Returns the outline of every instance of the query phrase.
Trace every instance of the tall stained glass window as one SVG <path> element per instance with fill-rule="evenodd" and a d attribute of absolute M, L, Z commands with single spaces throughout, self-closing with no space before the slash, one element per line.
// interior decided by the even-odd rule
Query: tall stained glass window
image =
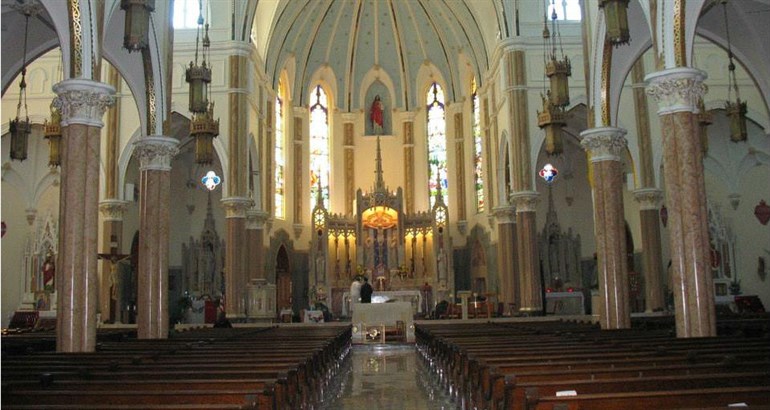
<path fill-rule="evenodd" d="M 324 205 L 325 209 L 329 209 L 329 186 L 330 164 L 329 135 L 328 110 L 328 102 L 326 94 L 321 86 L 317 85 L 311 94 L 310 103 L 310 158 L 309 162 L 310 176 L 311 210 L 315 206 L 319 188 L 319 182 Z"/>
<path fill-rule="evenodd" d="M 447 160 L 446 129 L 446 125 L 444 99 L 444 94 L 441 86 L 434 82 L 431 86 L 426 95 L 427 108 L 427 140 L 428 146 L 429 182 L 428 180 L 430 205 L 432 208 L 435 203 L 438 189 L 438 184 L 440 181 L 444 203 L 449 204 L 447 192 L 448 183 Z"/>
<path fill-rule="evenodd" d="M 285 217 L 285 169 L 286 165 L 285 148 L 284 118 L 283 115 L 283 84 L 279 81 L 278 92 L 275 103 L 274 124 L 274 133 L 275 137 L 274 154 L 275 165 L 274 184 L 275 189 L 274 206 L 275 217 L 282 219 Z"/>
<path fill-rule="evenodd" d="M 482 139 L 480 121 L 480 110 L 477 86 L 475 76 L 472 81 L 472 109 L 473 113 L 472 122 L 472 133 L 474 141 L 474 185 L 476 197 L 476 208 L 479 213 L 484 212 L 485 206 L 483 170 L 482 151 Z"/>

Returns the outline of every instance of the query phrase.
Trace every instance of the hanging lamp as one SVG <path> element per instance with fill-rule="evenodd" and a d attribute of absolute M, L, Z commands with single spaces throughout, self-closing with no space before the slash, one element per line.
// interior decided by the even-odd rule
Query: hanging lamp
<path fill-rule="evenodd" d="M 712 114 L 705 109 L 704 101 L 701 97 L 698 102 L 698 110 L 699 108 L 698 119 L 699 131 L 702 145 L 701 148 L 704 155 L 708 152 L 708 126 L 712 124 L 713 122 Z"/>
<path fill-rule="evenodd" d="M 126 12 L 124 30 L 124 46 L 129 52 L 136 51 L 140 51 L 148 47 L 149 35 L 148 35 L 150 19 L 150 13 L 154 11 L 155 7 L 155 0 L 121 0 L 120 4 L 120 8 Z"/>
<path fill-rule="evenodd" d="M 538 111 L 538 126 L 545 131 L 545 150 L 550 155 L 557 155 L 563 153 L 562 129 L 566 123 L 566 117 L 563 108 L 553 105 L 547 95 L 541 95 L 543 102 L 543 111 Z"/>
<path fill-rule="evenodd" d="M 19 97 L 16 116 L 10 123 L 9 130 L 11 135 L 10 152 L 10 159 L 15 160 L 22 161 L 26 159 L 28 154 L 28 142 L 31 131 L 31 125 L 29 120 L 27 102 L 26 84 L 27 60 L 27 50 L 29 19 L 39 12 L 39 7 L 34 1 L 26 3 L 14 5 L 25 17 L 24 41 L 23 46 L 23 61 L 21 71 L 21 77 L 19 85 Z M 24 113 L 22 118 L 22 105 Z"/>
<path fill-rule="evenodd" d="M 747 141 L 747 122 L 746 118 L 747 108 L 747 103 L 741 100 L 735 73 L 736 66 L 734 62 L 730 39 L 729 26 L 727 15 L 727 0 L 721 0 L 725 25 L 729 63 L 728 68 L 728 98 L 725 104 L 725 109 L 730 122 L 730 141 L 737 142 Z M 732 91 L 735 90 L 735 101 L 732 100 Z"/>
<path fill-rule="evenodd" d="M 630 35 L 627 11 L 629 0 L 599 0 L 599 8 L 603 10 L 606 24 L 606 37 L 613 46 L 618 46 L 624 44 L 628 44 L 630 40 Z"/>
<path fill-rule="evenodd" d="M 195 159 L 197 164 L 212 164 L 214 153 L 213 140 L 219 133 L 219 119 L 214 120 L 213 114 L 214 104 L 213 102 L 209 104 L 209 110 L 204 113 L 194 113 L 192 118 L 190 131 L 191 135 L 195 140 Z"/>
<path fill-rule="evenodd" d="M 189 85 L 189 110 L 193 113 L 206 113 L 208 110 L 208 93 L 211 81 L 211 70 L 207 63 L 210 41 L 208 35 L 208 23 L 204 27 L 203 6 L 202 0 L 198 3 L 200 12 L 197 23 L 196 45 L 194 61 L 191 61 L 189 66 L 186 70 L 185 80 Z M 201 62 L 199 64 L 199 48 L 202 42 Z"/>
<path fill-rule="evenodd" d="M 44 124 L 44 138 L 49 141 L 49 166 L 53 167 L 60 166 L 61 156 L 60 152 L 61 150 L 61 140 L 62 136 L 61 125 L 61 115 L 57 108 L 55 108 L 52 103 L 51 108 L 51 121 L 46 120 Z"/>
<path fill-rule="evenodd" d="M 564 55 L 558 23 L 558 17 L 555 6 L 554 0 L 552 0 L 551 26 L 553 30 L 549 30 L 547 26 L 547 17 L 544 23 L 543 39 L 547 49 L 550 48 L 550 54 L 546 51 L 547 56 L 545 66 L 546 75 L 550 81 L 550 103 L 558 107 L 564 107 L 570 104 L 569 93 L 569 84 L 568 79 L 571 75 L 571 63 L 568 57 Z M 557 36 L 559 51 L 557 56 Z"/>

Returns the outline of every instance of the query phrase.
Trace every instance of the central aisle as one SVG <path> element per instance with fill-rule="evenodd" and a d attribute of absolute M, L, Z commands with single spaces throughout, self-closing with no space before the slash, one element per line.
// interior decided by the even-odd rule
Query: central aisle
<path fill-rule="evenodd" d="M 352 350 L 334 381 L 330 398 L 326 399 L 320 409 L 331 410 L 345 409 L 392 410 L 453 410 L 459 408 L 436 387 L 434 377 L 427 370 L 418 356 L 416 349 L 413 345 L 356 345 Z"/>

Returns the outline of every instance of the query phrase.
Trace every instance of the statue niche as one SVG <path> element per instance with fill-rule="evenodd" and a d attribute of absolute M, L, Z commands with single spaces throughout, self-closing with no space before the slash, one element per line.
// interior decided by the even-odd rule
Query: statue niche
<path fill-rule="evenodd" d="M 580 235 L 573 235 L 571 227 L 564 233 L 559 223 L 553 200 L 552 187 L 548 185 L 548 210 L 545 227 L 541 233 L 538 243 L 543 274 L 543 287 L 550 288 L 554 291 L 562 291 L 563 286 L 578 288 L 582 287 L 582 280 L 580 260 L 581 254 L 581 244 Z"/>
<path fill-rule="evenodd" d="M 182 290 L 194 296 L 208 295 L 213 298 L 220 296 L 224 293 L 223 273 L 225 250 L 224 240 L 219 238 L 212 212 L 211 197 L 209 194 L 206 217 L 203 230 L 199 239 L 190 238 L 189 244 L 182 244 L 183 271 L 182 282 Z"/>

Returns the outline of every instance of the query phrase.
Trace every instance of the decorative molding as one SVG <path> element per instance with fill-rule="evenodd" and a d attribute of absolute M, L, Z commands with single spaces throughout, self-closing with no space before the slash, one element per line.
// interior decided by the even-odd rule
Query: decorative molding
<path fill-rule="evenodd" d="M 501 206 L 493 208 L 493 214 L 498 224 L 511 224 L 516 222 L 516 213 L 517 209 L 516 206 L 510 205 L 506 206 Z"/>
<path fill-rule="evenodd" d="M 115 89 L 110 85 L 88 79 L 68 79 L 53 85 L 53 91 L 58 95 L 54 99 L 53 104 L 61 114 L 61 123 L 63 127 L 73 124 L 77 124 L 101 128 L 104 124 L 102 118 L 107 108 L 115 104 Z"/>
<path fill-rule="evenodd" d="M 128 202 L 123 200 L 115 199 L 106 199 L 99 202 L 99 210 L 103 217 L 105 222 L 118 222 L 123 221 L 124 212 L 125 212 Z"/>
<path fill-rule="evenodd" d="M 612 161 L 621 161 L 622 156 L 627 147 L 627 141 L 624 137 L 627 131 L 621 128 L 607 127 L 596 127 L 584 131 L 579 135 L 582 137 L 581 146 L 591 155 L 591 162 Z"/>
<path fill-rule="evenodd" d="M 140 171 L 150 170 L 171 171 L 171 160 L 178 152 L 178 140 L 169 137 L 161 136 L 145 136 L 134 142 L 135 146 L 135 155 L 137 155 L 140 162 Z"/>
<path fill-rule="evenodd" d="M 510 194 L 509 198 L 511 202 L 515 205 L 516 213 L 529 212 L 535 212 L 537 205 L 539 201 L 539 193 L 535 191 L 518 191 Z"/>
<path fill-rule="evenodd" d="M 663 199 L 663 192 L 661 189 L 653 188 L 641 188 L 633 191 L 634 198 L 640 205 L 640 210 L 653 210 L 657 211 L 659 209 Z"/>
<path fill-rule="evenodd" d="M 304 226 L 300 223 L 295 223 L 294 225 L 293 223 L 293 228 L 295 239 L 299 239 L 302 233 L 303 228 Z"/>
<path fill-rule="evenodd" d="M 225 218 L 246 218 L 247 214 L 247 210 L 253 205 L 253 201 L 249 198 L 243 197 L 228 197 L 222 199 L 221 202 L 225 210 Z"/>
<path fill-rule="evenodd" d="M 264 229 L 266 224 L 269 219 L 270 214 L 262 210 L 250 209 L 246 211 L 246 215 L 248 223 L 247 225 L 247 229 Z"/>
<path fill-rule="evenodd" d="M 36 208 L 26 208 L 25 211 L 26 219 L 29 226 L 32 226 L 36 218 L 38 212 Z"/>
<path fill-rule="evenodd" d="M 644 79 L 649 83 L 646 92 L 655 99 L 659 107 L 658 114 L 662 115 L 680 112 L 687 112 L 698 113 L 698 101 L 708 92 L 708 87 L 703 83 L 707 77 L 706 73 L 697 69 L 685 67 L 680 67 L 661 71 L 649 74 Z"/>
<path fill-rule="evenodd" d="M 467 231 L 467 221 L 465 220 L 458 220 L 456 225 L 458 230 L 461 235 L 466 235 Z"/>

